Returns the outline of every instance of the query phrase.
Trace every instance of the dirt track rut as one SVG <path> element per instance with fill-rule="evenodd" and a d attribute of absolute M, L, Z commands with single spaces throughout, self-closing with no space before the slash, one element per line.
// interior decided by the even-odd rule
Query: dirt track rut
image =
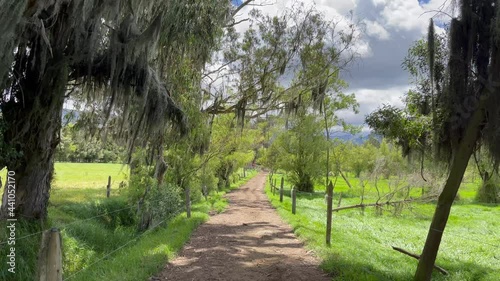
<path fill-rule="evenodd" d="M 150 280 L 203 280 L 254 281 L 269 280 L 278 281 L 285 280 L 290 281 L 313 280 L 332 280 L 318 268 L 318 261 L 303 248 L 303 244 L 296 238 L 290 226 L 284 223 L 268 201 L 263 191 L 264 185 L 267 177 L 265 173 L 260 173 L 245 185 L 227 195 L 229 206 L 224 213 L 213 216 L 193 233 L 190 241 L 179 254 L 177 258 L 168 263 L 160 274 Z"/>

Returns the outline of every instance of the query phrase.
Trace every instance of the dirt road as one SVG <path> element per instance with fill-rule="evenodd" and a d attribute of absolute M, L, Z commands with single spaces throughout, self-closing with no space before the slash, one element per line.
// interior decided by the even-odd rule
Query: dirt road
<path fill-rule="evenodd" d="M 303 244 L 295 237 L 291 228 L 284 223 L 269 203 L 263 191 L 266 174 L 260 173 L 243 186 L 227 195 L 230 204 L 225 212 L 212 217 L 195 231 L 190 241 L 180 253 L 178 257 L 166 265 L 162 272 L 150 280 L 201 280 L 205 281 L 214 280 L 242 281 L 283 280 L 291 281 L 310 280 L 331 280 L 317 267 L 318 261 L 314 258 L 303 248 Z"/>

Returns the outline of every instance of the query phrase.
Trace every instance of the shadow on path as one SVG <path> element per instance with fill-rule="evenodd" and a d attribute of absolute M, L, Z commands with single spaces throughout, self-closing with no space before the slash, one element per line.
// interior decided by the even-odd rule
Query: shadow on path
<path fill-rule="evenodd" d="M 305 250 L 302 243 L 295 237 L 291 228 L 283 222 L 275 211 L 270 205 L 263 191 L 266 178 L 266 174 L 260 173 L 243 186 L 227 195 L 230 204 L 226 212 L 212 217 L 195 231 L 190 242 L 186 245 L 177 258 L 167 264 L 165 268 L 158 276 L 151 278 L 151 280 L 239 280 L 245 281 L 277 280 L 291 280 L 295 281 L 306 280 L 327 280 L 331 279 L 317 267 L 318 261 Z"/>

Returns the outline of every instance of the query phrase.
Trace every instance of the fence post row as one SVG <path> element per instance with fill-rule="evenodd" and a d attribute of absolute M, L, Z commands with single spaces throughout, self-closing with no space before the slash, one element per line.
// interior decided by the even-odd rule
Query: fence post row
<path fill-rule="evenodd" d="M 38 259 L 38 281 L 62 281 L 63 272 L 62 265 L 62 241 L 60 233 L 57 228 L 53 228 L 43 232 L 41 246 Z"/>

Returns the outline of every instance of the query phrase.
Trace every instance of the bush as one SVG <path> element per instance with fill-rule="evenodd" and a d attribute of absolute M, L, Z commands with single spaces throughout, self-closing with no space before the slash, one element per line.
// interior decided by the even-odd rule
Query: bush
<path fill-rule="evenodd" d="M 500 202 L 500 189 L 498 186 L 500 182 L 500 181 L 497 176 L 493 176 L 487 181 L 482 184 L 479 188 L 476 196 L 476 200 L 479 202 L 484 203 L 496 203 Z"/>
<path fill-rule="evenodd" d="M 157 188 L 156 183 L 150 190 L 145 199 L 144 203 L 146 211 L 149 210 L 152 216 L 153 222 L 157 222 L 174 217 L 181 210 L 182 202 L 180 193 L 182 193 L 179 187 L 171 184 L 163 184 Z"/>

